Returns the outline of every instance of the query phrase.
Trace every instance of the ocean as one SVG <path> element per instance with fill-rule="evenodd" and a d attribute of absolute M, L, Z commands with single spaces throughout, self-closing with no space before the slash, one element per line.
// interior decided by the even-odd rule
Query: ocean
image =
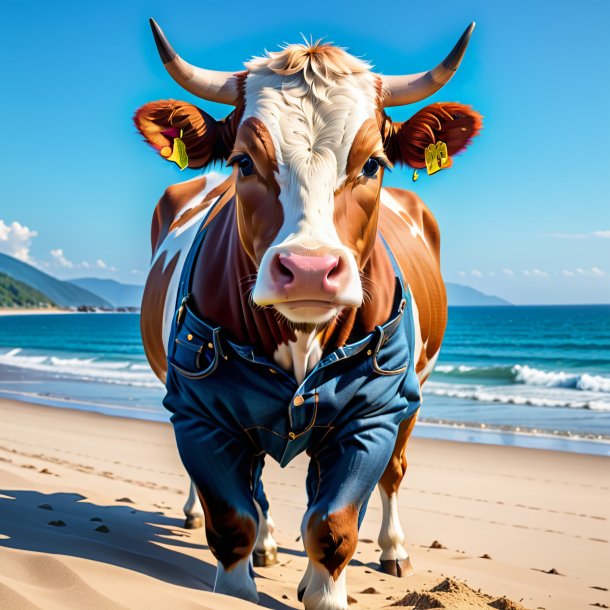
<path fill-rule="evenodd" d="M 422 408 L 415 435 L 435 438 L 536 447 L 610 455 L 610 306 L 591 306 L 450 307 L 447 331 L 436 369 L 424 387 Z M 165 391 L 147 364 L 140 339 L 138 314 L 74 314 L 52 315 L 13 315 L 0 317 L 0 396 L 44 404 L 96 411 L 119 416 L 159 420 L 169 419 L 161 403 Z"/>

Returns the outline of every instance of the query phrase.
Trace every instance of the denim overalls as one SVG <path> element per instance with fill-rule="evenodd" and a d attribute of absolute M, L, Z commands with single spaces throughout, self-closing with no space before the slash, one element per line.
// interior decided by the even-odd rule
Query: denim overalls
<path fill-rule="evenodd" d="M 204 227 L 196 237 L 183 268 L 178 293 L 176 316 L 168 347 L 168 368 L 164 406 L 171 411 L 179 450 L 186 469 L 204 497 L 208 494 L 226 504 L 257 516 L 252 501 L 253 494 L 266 514 L 267 504 L 259 481 L 265 454 L 271 455 L 283 467 L 305 449 L 312 458 L 307 483 L 309 506 L 322 502 L 329 511 L 356 502 L 362 519 L 367 501 L 391 457 L 400 422 L 415 413 L 420 406 L 420 388 L 412 357 L 415 342 L 410 297 L 403 285 L 400 271 L 391 252 L 387 249 L 396 274 L 395 295 L 390 319 L 363 338 L 326 354 L 300 384 L 270 359 L 255 353 L 251 346 L 236 344 L 227 337 L 224 329 L 195 315 L 188 306 L 192 271 L 206 233 Z"/>

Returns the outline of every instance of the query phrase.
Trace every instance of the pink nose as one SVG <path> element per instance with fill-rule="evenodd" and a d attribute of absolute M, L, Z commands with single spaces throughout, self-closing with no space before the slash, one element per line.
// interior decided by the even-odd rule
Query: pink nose
<path fill-rule="evenodd" d="M 277 286 L 285 292 L 287 297 L 294 299 L 325 299 L 334 297 L 342 286 L 344 278 L 347 274 L 346 266 L 341 258 L 330 254 L 319 256 L 306 256 L 293 253 L 285 254 L 280 253 L 274 258 L 272 266 L 272 274 Z"/>

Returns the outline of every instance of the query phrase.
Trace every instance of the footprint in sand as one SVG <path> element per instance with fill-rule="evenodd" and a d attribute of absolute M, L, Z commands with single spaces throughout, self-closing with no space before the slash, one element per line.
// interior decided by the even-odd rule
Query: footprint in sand
<path fill-rule="evenodd" d="M 547 570 L 536 568 L 531 568 L 532 570 L 541 572 L 546 574 L 553 575 L 559 575 L 564 576 L 564 574 L 560 573 L 557 569 L 553 568 Z"/>

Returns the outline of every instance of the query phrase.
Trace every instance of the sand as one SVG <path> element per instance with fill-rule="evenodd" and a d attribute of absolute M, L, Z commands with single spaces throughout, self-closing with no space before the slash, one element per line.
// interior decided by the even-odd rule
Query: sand
<path fill-rule="evenodd" d="M 66 309 L 62 309 L 51 307 L 47 308 L 0 308 L 0 316 L 31 315 L 65 314 L 72 313 L 76 312 Z"/>
<path fill-rule="evenodd" d="M 1 400 L 0 407 L 0 605 L 3 610 L 39 609 L 248 609 L 255 605 L 211 593 L 215 567 L 202 530 L 187 531 L 180 527 L 188 480 L 179 461 L 170 425 Z M 376 572 L 378 549 L 376 541 L 381 515 L 379 497 L 373 496 L 362 528 L 358 550 L 348 569 L 348 587 L 356 608 L 426 608 L 581 609 L 610 606 L 609 458 L 536 450 L 414 439 L 410 447 L 408 472 L 400 500 L 400 512 L 416 574 L 402 580 Z M 298 530 L 305 503 L 304 482 L 307 460 L 300 456 L 284 471 L 269 461 L 264 476 L 280 549 L 278 566 L 256 570 L 262 606 L 281 610 L 301 607 L 296 598 L 296 587 L 306 564 Z"/>

